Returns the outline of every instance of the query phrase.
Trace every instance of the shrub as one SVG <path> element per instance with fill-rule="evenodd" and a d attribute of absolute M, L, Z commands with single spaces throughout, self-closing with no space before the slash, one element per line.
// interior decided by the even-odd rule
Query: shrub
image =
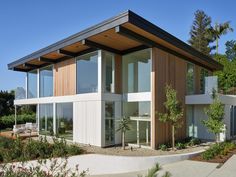
<path fill-rule="evenodd" d="M 82 153 L 82 150 L 76 145 L 71 145 L 67 147 L 67 153 L 70 155 L 77 155 Z"/>
<path fill-rule="evenodd" d="M 165 144 L 161 144 L 159 145 L 159 149 L 161 149 L 163 151 L 167 151 L 168 149 L 167 145 Z"/>
<path fill-rule="evenodd" d="M 184 143 L 182 143 L 178 142 L 177 144 L 176 142 L 176 148 L 179 150 L 187 148 L 186 147 Z"/>
<path fill-rule="evenodd" d="M 215 156 L 220 155 L 227 155 L 230 151 L 236 147 L 236 145 L 234 143 L 230 142 L 221 142 L 223 143 L 218 143 L 211 146 L 209 149 L 202 153 L 202 158 L 205 160 L 209 160 L 214 158 Z"/>
<path fill-rule="evenodd" d="M 13 128 L 13 126 L 15 123 L 15 115 L 7 115 L 9 116 L 4 116 L 0 117 L 0 129 Z M 36 114 L 21 114 L 23 115 L 18 115 L 17 118 L 17 123 L 19 124 L 23 124 L 27 122 L 36 122 Z"/>

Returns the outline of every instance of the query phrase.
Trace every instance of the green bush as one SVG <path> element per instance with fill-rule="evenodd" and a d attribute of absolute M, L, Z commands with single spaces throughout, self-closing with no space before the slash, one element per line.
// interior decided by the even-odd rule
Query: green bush
<path fill-rule="evenodd" d="M 13 126 L 15 123 L 15 115 L 7 115 L 9 116 L 4 116 L 0 117 L 0 129 L 13 128 Z M 32 123 L 36 122 L 36 114 L 23 114 L 21 115 L 17 115 L 17 124 L 23 124 L 27 122 L 32 122 Z"/>
<path fill-rule="evenodd" d="M 184 143 L 182 143 L 178 142 L 177 144 L 176 142 L 176 148 L 179 150 L 187 148 L 186 147 Z"/>
<path fill-rule="evenodd" d="M 77 155 L 82 153 L 81 149 L 78 146 L 74 145 L 67 145 L 65 139 L 57 140 L 59 139 L 54 139 L 54 143 L 50 144 L 47 140 L 46 138 L 42 138 L 41 137 L 39 141 L 37 141 L 30 139 L 29 140 L 24 142 L 19 139 L 15 140 L 13 140 L 5 138 L 0 137 L 0 162 L 4 161 L 5 162 L 19 161 L 24 160 L 22 161 L 37 159 L 43 159 L 55 157 L 65 157 L 71 155 Z"/>
<path fill-rule="evenodd" d="M 165 144 L 161 144 L 159 145 L 159 149 L 161 149 L 163 151 L 167 151 L 168 150 L 168 146 Z"/>
<path fill-rule="evenodd" d="M 232 149 L 236 148 L 236 147 L 235 143 L 229 142 L 221 142 L 223 143 L 218 143 L 211 146 L 209 149 L 202 153 L 202 157 L 204 160 L 208 160 L 212 159 L 217 156 L 220 155 L 227 155 Z"/>

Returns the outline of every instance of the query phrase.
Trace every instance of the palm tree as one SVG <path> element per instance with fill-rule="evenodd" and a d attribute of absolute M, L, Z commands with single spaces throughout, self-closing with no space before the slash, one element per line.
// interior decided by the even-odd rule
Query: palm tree
<path fill-rule="evenodd" d="M 218 55 L 219 41 L 220 37 L 223 35 L 227 34 L 229 32 L 233 32 L 233 28 L 230 26 L 230 22 L 228 21 L 229 22 L 221 23 L 215 23 L 215 26 L 210 28 L 209 31 L 209 32 L 212 37 L 216 42 L 216 52 Z"/>
<path fill-rule="evenodd" d="M 115 131 L 121 131 L 122 135 L 122 147 L 124 151 L 125 149 L 125 135 L 126 131 L 130 130 L 130 118 L 128 117 L 124 117 L 126 116 L 122 117 L 122 118 L 119 122 L 119 126 L 117 130 Z"/>

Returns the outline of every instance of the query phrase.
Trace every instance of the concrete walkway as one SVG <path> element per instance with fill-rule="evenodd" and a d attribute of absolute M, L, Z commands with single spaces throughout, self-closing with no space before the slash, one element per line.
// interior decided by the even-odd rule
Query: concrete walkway
<path fill-rule="evenodd" d="M 220 164 L 214 163 L 210 163 L 202 162 L 187 160 L 182 161 L 164 165 L 163 164 L 162 169 L 159 173 L 158 171 L 158 176 L 162 176 L 167 170 L 171 173 L 171 177 L 236 177 L 236 155 L 233 155 L 222 167 L 218 168 L 216 167 Z M 106 175 L 95 175 L 91 177 L 137 177 L 137 175 L 144 175 L 148 172 L 146 170 L 142 170 L 142 171 L 133 172 L 129 173 L 118 174 Z"/>

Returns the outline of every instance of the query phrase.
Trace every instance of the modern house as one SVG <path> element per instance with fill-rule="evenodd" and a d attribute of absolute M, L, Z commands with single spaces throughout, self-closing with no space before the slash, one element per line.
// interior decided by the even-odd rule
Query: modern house
<path fill-rule="evenodd" d="M 213 71 L 222 69 L 222 65 L 211 58 L 199 52 L 175 37 L 131 11 L 127 11 L 44 48 L 13 62 L 8 65 L 8 69 L 26 73 L 26 85 L 25 94 L 21 94 L 15 101 L 15 105 L 37 105 L 37 121 L 40 134 L 50 135 L 55 133 L 62 137 L 81 143 L 104 147 L 121 143 L 120 133 L 116 131 L 119 119 L 123 116 L 130 116 L 132 128 L 127 134 L 126 141 L 132 144 L 157 148 L 159 144 L 169 141 L 171 137 L 171 130 L 169 125 L 160 122 L 156 113 L 165 111 L 163 104 L 165 100 L 165 84 L 171 84 L 177 91 L 178 96 L 184 107 L 184 125 L 177 134 L 177 138 L 183 138 L 189 135 L 197 137 L 193 120 L 199 118 L 194 114 L 199 106 L 202 113 L 203 107 L 211 102 L 205 91 L 206 83 L 211 83 L 215 78 L 210 77 L 205 81 L 205 76 L 211 76 Z"/>

